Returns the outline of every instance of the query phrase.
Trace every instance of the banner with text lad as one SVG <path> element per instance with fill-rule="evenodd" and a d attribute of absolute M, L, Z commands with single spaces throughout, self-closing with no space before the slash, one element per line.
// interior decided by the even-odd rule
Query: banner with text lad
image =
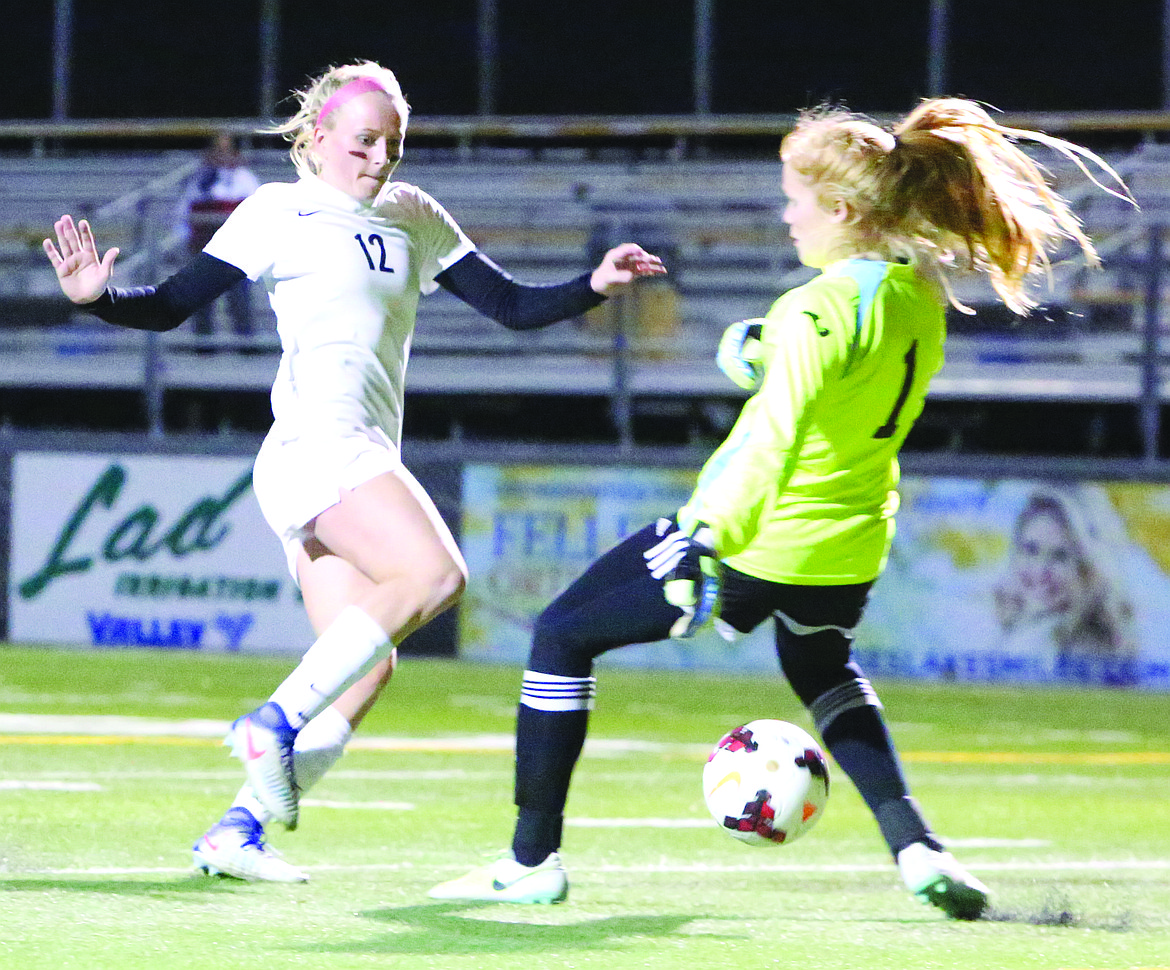
<path fill-rule="evenodd" d="M 192 456 L 139 456 L 21 452 L 13 457 L 7 634 L 12 642 L 221 651 L 266 650 L 302 653 L 314 639 L 297 588 L 288 572 L 281 546 L 264 521 L 251 489 L 251 458 Z"/>

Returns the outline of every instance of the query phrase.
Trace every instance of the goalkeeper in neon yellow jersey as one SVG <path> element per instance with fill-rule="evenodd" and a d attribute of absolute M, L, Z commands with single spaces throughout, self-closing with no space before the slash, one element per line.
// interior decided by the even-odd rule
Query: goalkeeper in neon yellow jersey
<path fill-rule="evenodd" d="M 710 619 L 729 637 L 774 619 L 779 664 L 830 752 L 864 798 L 911 894 L 956 919 L 977 919 L 988 908 L 988 890 L 946 851 L 909 792 L 876 692 L 852 657 L 852 634 L 889 553 L 898 501 L 898 451 L 923 407 L 930 378 L 942 367 L 949 272 L 956 264 L 985 274 L 1006 306 L 1021 314 L 1034 306 L 1027 285 L 1059 243 L 1071 239 L 1092 263 L 1097 256 L 1075 217 L 1015 141 L 1026 137 L 1084 163 L 1088 159 L 1118 181 L 1117 195 L 1130 196 L 1108 165 L 1082 148 L 1045 135 L 1000 127 L 979 105 L 960 99 L 927 100 L 890 130 L 843 111 L 827 110 L 804 115 L 781 145 L 784 216 L 801 262 L 822 272 L 780 298 L 764 318 L 734 324 L 720 342 L 717 362 L 740 386 L 754 391 L 729 436 L 706 463 L 684 508 L 629 537 L 590 566 L 536 621 L 517 720 L 515 800 L 519 810 L 510 854 L 432 889 L 435 898 L 544 903 L 566 899 L 569 881 L 559 853 L 568 783 L 585 738 L 595 690 L 593 663 L 605 650 L 691 634 Z"/>
<path fill-rule="evenodd" d="M 781 297 L 769 311 L 762 330 L 763 357 L 772 361 L 759 391 L 746 403 L 733 430 L 704 466 L 692 498 L 679 514 L 679 525 L 688 533 L 698 521 L 706 524 L 725 564 L 750 575 L 775 582 L 808 585 L 837 585 L 874 580 L 881 571 L 893 532 L 893 517 L 898 505 L 898 450 L 923 407 L 929 381 L 942 365 L 945 331 L 943 310 L 934 287 L 910 265 L 869 259 L 847 259 L 831 262 L 819 277 Z M 801 188 L 790 168 L 785 169 L 791 206 L 799 205 Z"/>

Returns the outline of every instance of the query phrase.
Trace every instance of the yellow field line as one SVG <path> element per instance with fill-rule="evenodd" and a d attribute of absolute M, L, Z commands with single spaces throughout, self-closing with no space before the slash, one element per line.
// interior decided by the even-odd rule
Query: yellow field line
<path fill-rule="evenodd" d="M 1149 751 L 1127 752 L 1054 752 L 992 751 L 918 751 L 902 753 L 902 760 L 925 763 L 988 764 L 1057 764 L 1080 765 L 1153 765 L 1170 764 L 1170 752 Z"/>
<path fill-rule="evenodd" d="M 1170 751 L 1100 752 L 955 751 L 910 751 L 901 753 L 903 760 L 914 763 L 1008 765 L 1170 765 Z M 0 745 L 103 745 L 222 746 L 221 739 L 157 735 L 144 736 L 130 735 L 0 734 Z M 477 745 L 474 739 L 365 739 L 357 738 L 350 745 L 355 749 L 393 751 L 429 751 L 466 752 L 499 751 L 498 747 Z"/>
<path fill-rule="evenodd" d="M 201 746 L 222 745 L 222 741 L 206 738 L 162 736 L 64 735 L 0 735 L 0 745 L 98 745 L 149 744 L 171 746 Z"/>

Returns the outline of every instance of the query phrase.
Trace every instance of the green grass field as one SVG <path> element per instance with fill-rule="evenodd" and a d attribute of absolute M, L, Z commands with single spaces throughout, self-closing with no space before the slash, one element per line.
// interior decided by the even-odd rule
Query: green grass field
<path fill-rule="evenodd" d="M 252 884 L 192 875 L 188 847 L 225 808 L 243 776 L 218 739 L 226 722 L 265 699 L 292 660 L 136 652 L 75 652 L 3 648 L 0 665 L 0 967 L 173 970 L 177 968 L 606 968 L 746 968 L 1123 970 L 1170 967 L 1170 699 L 1163 695 L 878 683 L 916 795 L 955 852 L 993 890 L 992 918 L 955 924 L 907 895 L 858 796 L 838 772 L 824 819 L 807 837 L 788 847 L 755 850 L 735 842 L 708 821 L 698 786 L 705 753 L 728 728 L 762 715 L 809 723 L 780 680 L 601 669 L 591 742 L 575 778 L 563 851 L 572 882 L 569 901 L 557 907 L 450 904 L 428 900 L 426 889 L 505 848 L 512 829 L 510 736 L 520 672 L 507 668 L 408 659 L 344 759 L 305 800 L 297 832 L 272 831 L 272 843 L 313 875 L 309 885 Z"/>

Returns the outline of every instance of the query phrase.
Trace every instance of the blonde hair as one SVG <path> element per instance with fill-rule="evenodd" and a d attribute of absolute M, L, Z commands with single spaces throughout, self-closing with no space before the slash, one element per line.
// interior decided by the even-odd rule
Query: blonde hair
<path fill-rule="evenodd" d="M 1092 518 L 1087 507 L 1070 495 L 1055 489 L 1039 488 L 1031 494 L 1017 517 L 1012 536 L 1013 556 L 1022 548 L 1025 531 L 1033 520 L 1044 517 L 1051 518 L 1066 536 L 1081 589 L 1077 598 L 1057 621 L 1053 635 L 1061 653 L 1067 656 L 1131 658 L 1137 654 L 1132 636 L 1133 607 L 1122 591 L 1119 569 L 1104 535 Z M 1006 576 L 994 589 L 997 616 L 1004 630 L 1010 632 L 1026 620 L 1024 595 L 1014 576 Z"/>
<path fill-rule="evenodd" d="M 396 110 L 404 120 L 409 116 L 409 106 L 394 73 L 373 61 L 361 61 L 355 63 L 332 67 L 301 90 L 292 93 L 299 103 L 299 110 L 284 122 L 265 129 L 265 133 L 280 134 L 292 143 L 289 154 L 299 175 L 318 174 L 318 163 L 312 152 L 312 139 L 322 108 L 331 96 L 347 83 L 363 77 L 373 78 L 394 101 Z M 329 129 L 336 122 L 327 117 L 321 123 Z"/>
<path fill-rule="evenodd" d="M 1100 265 L 1096 251 L 1069 205 L 1049 186 L 1040 167 L 1015 144 L 1022 139 L 1043 144 L 1073 161 L 1090 180 L 1107 192 L 1134 202 L 1122 179 L 1106 162 L 1085 148 L 1043 133 L 1001 126 L 980 105 L 965 99 L 943 98 L 926 100 L 889 131 L 867 118 L 835 107 L 806 112 L 781 144 L 781 160 L 814 185 L 822 206 L 845 203 L 850 215 L 849 227 L 859 250 L 893 258 L 911 258 L 937 274 L 956 308 L 967 310 L 951 293 L 946 274 L 957 264 L 987 275 L 997 295 L 1013 312 L 1025 314 L 1038 304 L 1027 290 L 1032 276 L 1051 274 L 1050 255 L 1065 241 L 1075 242 L 1091 265 Z M 1084 162 L 1090 161 L 1117 183 L 1117 190 L 1102 184 Z"/>

